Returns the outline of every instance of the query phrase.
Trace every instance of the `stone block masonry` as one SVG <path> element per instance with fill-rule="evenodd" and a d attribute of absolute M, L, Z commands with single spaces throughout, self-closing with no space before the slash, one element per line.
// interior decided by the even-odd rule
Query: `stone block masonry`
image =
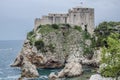
<path fill-rule="evenodd" d="M 86 27 L 88 32 L 91 34 L 93 34 L 94 26 L 94 8 L 90 8 L 80 7 L 76 7 L 71 9 L 70 10 L 69 8 L 68 13 L 64 14 L 56 14 L 50 13 L 46 16 L 42 16 L 42 18 L 36 18 L 35 21 L 35 29 L 34 27 L 35 31 L 39 25 L 54 24 L 69 24 L 73 26 L 76 25 L 81 26 L 84 31 L 85 27 Z"/>

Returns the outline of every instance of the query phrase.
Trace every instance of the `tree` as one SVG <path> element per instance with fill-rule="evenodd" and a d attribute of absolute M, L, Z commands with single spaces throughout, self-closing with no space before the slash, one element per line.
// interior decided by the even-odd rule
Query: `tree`
<path fill-rule="evenodd" d="M 100 72 L 103 76 L 108 77 L 116 77 L 120 76 L 120 39 L 119 38 L 120 34 L 116 33 L 112 33 L 111 35 L 106 38 L 107 44 L 108 44 L 108 48 L 104 47 L 102 49 L 102 56 L 101 54 L 102 60 L 101 58 Z"/>

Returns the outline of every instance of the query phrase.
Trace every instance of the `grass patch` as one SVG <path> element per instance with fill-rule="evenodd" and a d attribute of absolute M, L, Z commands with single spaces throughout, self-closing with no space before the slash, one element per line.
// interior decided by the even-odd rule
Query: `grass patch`
<path fill-rule="evenodd" d="M 32 31 L 28 32 L 27 35 L 27 39 L 30 40 L 30 45 L 33 45 L 35 40 L 35 34 L 33 29 Z"/>
<path fill-rule="evenodd" d="M 54 24 L 52 25 L 42 25 L 38 32 L 42 34 L 47 33 L 53 32 L 57 30 L 55 29 L 58 29 L 58 25 Z"/>
<path fill-rule="evenodd" d="M 83 39 L 91 39 L 91 37 L 90 33 L 89 33 L 85 31 L 82 32 Z"/>
<path fill-rule="evenodd" d="M 74 29 L 78 30 L 80 33 L 82 30 L 83 29 L 79 26 L 74 26 Z"/>

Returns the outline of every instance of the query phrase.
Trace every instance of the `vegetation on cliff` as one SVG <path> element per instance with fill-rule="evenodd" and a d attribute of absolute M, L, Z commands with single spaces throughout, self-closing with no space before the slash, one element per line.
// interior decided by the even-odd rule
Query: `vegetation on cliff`
<path fill-rule="evenodd" d="M 97 47 L 102 47 L 101 60 L 101 64 L 99 69 L 101 74 L 102 75 L 106 77 L 116 77 L 120 76 L 120 22 L 103 22 L 102 24 L 101 22 L 95 30 L 95 33 L 97 37 L 96 46 Z"/>
<path fill-rule="evenodd" d="M 95 36 L 97 36 L 96 48 L 97 47 L 104 47 L 102 46 L 106 45 L 105 39 L 112 33 L 120 33 L 120 22 L 114 22 L 110 21 L 112 22 L 103 22 L 99 24 L 95 30 Z"/>
<path fill-rule="evenodd" d="M 100 68 L 99 68 L 101 75 L 105 76 L 106 77 L 116 77 L 120 75 L 120 38 L 120 22 L 103 22 L 98 25 L 94 32 L 96 33 L 92 35 L 90 35 L 86 29 L 84 30 L 79 26 L 71 26 L 68 24 L 62 24 L 56 25 L 58 24 L 46 25 L 40 25 L 37 29 L 36 31 L 32 31 L 28 33 L 27 38 L 30 42 L 31 45 L 36 47 L 38 51 L 42 52 L 43 53 L 47 53 L 45 54 L 51 53 L 56 55 L 57 53 L 59 59 L 61 55 L 64 56 L 70 55 L 70 53 L 72 54 L 76 53 L 77 55 L 78 51 L 80 55 L 82 55 L 87 58 L 90 59 L 93 57 L 94 50 L 101 48 L 102 48 L 101 57 Z M 62 58 L 63 60 L 63 57 Z"/>
<path fill-rule="evenodd" d="M 56 43 L 55 44 L 54 46 L 53 42 L 50 42 L 50 44 L 45 45 L 45 43 L 43 39 L 41 38 L 37 40 L 36 39 L 38 33 L 39 35 L 40 33 L 41 37 L 49 34 L 54 33 L 59 36 L 59 35 L 63 35 L 63 39 L 61 39 L 61 41 L 63 40 L 63 51 L 66 51 L 68 43 L 70 44 L 70 41 L 72 41 L 72 38 L 69 39 L 69 36 L 73 34 L 74 35 L 76 34 L 70 32 L 76 32 L 80 34 L 81 35 L 81 39 L 79 43 L 80 47 L 81 45 L 83 49 L 83 55 L 85 56 L 89 56 L 90 58 L 93 54 L 93 47 L 92 45 L 94 41 L 93 42 L 93 37 L 85 30 L 81 30 L 83 29 L 79 26 L 73 26 L 73 27 L 68 24 L 55 24 L 49 25 L 50 24 L 46 25 L 40 25 L 37 29 L 36 31 L 30 31 L 27 35 L 27 39 L 30 40 L 30 44 L 36 46 L 38 50 L 43 51 L 41 52 L 45 52 L 47 47 L 48 48 L 50 48 L 48 49 L 52 52 L 54 52 L 54 48 L 55 50 L 56 46 L 55 47 Z M 79 35 L 78 37 L 80 37 Z"/>
<path fill-rule="evenodd" d="M 102 52 L 101 59 L 102 57 L 101 62 L 100 71 L 103 76 L 110 77 L 116 77 L 120 75 L 120 39 L 119 41 L 120 34 L 116 33 L 111 33 L 110 36 L 107 37 L 106 40 L 108 47 L 104 47 L 102 48 Z"/>

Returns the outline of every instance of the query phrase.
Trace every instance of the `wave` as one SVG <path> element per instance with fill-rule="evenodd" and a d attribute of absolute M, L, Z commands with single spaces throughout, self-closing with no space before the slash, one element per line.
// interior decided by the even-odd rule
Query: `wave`
<path fill-rule="evenodd" d="M 14 49 L 12 48 L 8 48 L 4 49 L 0 49 L 0 51 L 9 51 Z"/>
<path fill-rule="evenodd" d="M 4 78 L 0 78 L 0 80 L 17 80 L 20 76 L 21 75 L 17 75 L 13 76 L 8 76 Z M 34 79 L 30 78 L 24 78 L 24 80 L 48 80 L 48 76 L 44 75 L 39 76 L 41 77 L 35 79 L 34 77 Z"/>
<path fill-rule="evenodd" d="M 48 79 L 48 76 L 44 75 L 43 75 L 39 77 L 43 79 Z"/>
<path fill-rule="evenodd" d="M 8 76 L 4 78 L 0 78 L 0 80 L 17 80 L 20 76 L 21 75 L 17 75 L 13 76 Z"/>
<path fill-rule="evenodd" d="M 24 78 L 24 80 L 48 80 L 48 76 L 44 75 L 40 75 L 40 77 L 38 78 Z"/>

